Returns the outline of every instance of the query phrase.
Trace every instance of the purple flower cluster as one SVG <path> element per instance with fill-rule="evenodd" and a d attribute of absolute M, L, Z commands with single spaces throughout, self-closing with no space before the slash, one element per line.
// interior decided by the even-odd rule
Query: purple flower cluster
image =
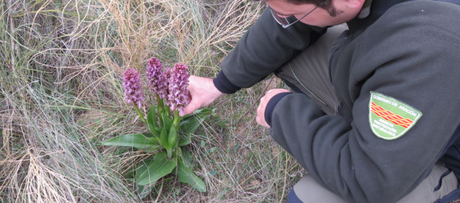
<path fill-rule="evenodd" d="M 188 71 L 187 72 L 188 67 L 186 65 L 177 63 L 170 71 L 168 90 L 168 95 L 167 99 L 170 107 L 173 109 L 177 109 L 181 112 L 185 106 L 190 102 L 189 90 L 188 89 L 188 80 L 190 75 Z"/>
<path fill-rule="evenodd" d="M 149 85 L 153 91 L 157 93 L 159 95 L 160 99 L 164 99 L 167 97 L 167 93 L 168 83 L 167 78 L 163 71 L 163 66 L 159 60 L 153 57 L 149 60 L 149 62 L 147 66 L 147 75 L 149 83 Z"/>
<path fill-rule="evenodd" d="M 125 92 L 125 96 L 124 98 L 126 103 L 129 104 L 137 104 L 138 108 L 141 108 L 142 102 L 143 100 L 144 102 L 144 97 L 142 89 L 142 86 L 139 74 L 135 69 L 129 68 L 124 72 L 123 82 L 124 81 L 123 85 L 124 87 Z"/>
<path fill-rule="evenodd" d="M 177 64 L 172 68 L 164 68 L 159 60 L 155 58 L 151 58 L 147 66 L 147 74 L 150 88 L 159 95 L 160 99 L 163 99 L 164 103 L 172 109 L 177 109 L 180 111 L 190 102 L 190 98 L 188 88 L 188 79 L 190 75 L 188 71 L 187 72 L 188 67 L 183 64 Z"/>

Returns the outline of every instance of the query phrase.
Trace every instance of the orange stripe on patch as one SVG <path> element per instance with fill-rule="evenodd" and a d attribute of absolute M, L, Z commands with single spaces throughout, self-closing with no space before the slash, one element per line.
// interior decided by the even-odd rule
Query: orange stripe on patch
<path fill-rule="evenodd" d="M 377 116 L 381 117 L 386 120 L 392 122 L 393 124 L 401 126 L 405 128 L 408 128 L 413 122 L 412 120 L 405 118 L 404 118 L 399 115 L 394 114 L 390 111 L 386 110 L 382 107 L 377 105 L 373 102 L 371 102 L 371 111 L 377 115 Z"/>

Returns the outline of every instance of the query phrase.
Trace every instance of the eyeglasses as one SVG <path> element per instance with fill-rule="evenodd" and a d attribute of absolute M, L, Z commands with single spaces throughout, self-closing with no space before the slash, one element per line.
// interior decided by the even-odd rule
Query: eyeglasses
<path fill-rule="evenodd" d="M 298 19 L 297 19 L 293 16 L 295 15 L 287 16 L 280 14 L 273 10 L 269 7 L 272 15 L 276 22 L 282 26 L 283 28 L 287 28 L 301 20 L 311 13 L 323 4 L 324 4 L 325 1 L 323 1 L 305 15 Z"/>

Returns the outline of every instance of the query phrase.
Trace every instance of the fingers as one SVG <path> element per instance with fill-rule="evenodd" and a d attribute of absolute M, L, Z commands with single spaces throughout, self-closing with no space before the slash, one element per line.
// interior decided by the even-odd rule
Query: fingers
<path fill-rule="evenodd" d="M 260 99 L 260 103 L 257 109 L 257 111 L 256 122 L 260 125 L 267 128 L 271 128 L 270 127 L 266 121 L 265 118 L 265 113 L 266 103 L 265 101 L 266 95 Z M 267 93 L 268 95 L 268 92 Z"/>
<path fill-rule="evenodd" d="M 261 101 L 257 109 L 257 111 L 256 122 L 260 125 L 267 128 L 271 128 L 270 127 L 266 121 L 265 118 L 265 105 L 264 98 L 265 97 L 261 98 Z"/>
<path fill-rule="evenodd" d="M 270 127 L 266 121 L 265 118 L 265 113 L 266 107 L 268 103 L 273 97 L 274 96 L 280 93 L 286 92 L 290 92 L 288 90 L 284 89 L 272 89 L 268 91 L 267 92 L 260 100 L 260 103 L 257 109 L 257 115 L 256 120 L 258 124 L 264 127 L 270 128 Z"/>
<path fill-rule="evenodd" d="M 193 99 L 193 96 L 192 99 L 190 103 L 185 107 L 184 106 L 183 112 L 180 112 L 180 116 L 184 116 L 192 113 L 197 110 L 197 109 L 201 107 L 196 100 Z"/>
<path fill-rule="evenodd" d="M 208 105 L 214 101 L 214 100 L 223 95 L 214 85 L 212 79 L 195 76 L 190 76 L 189 79 L 189 86 L 188 86 L 190 94 L 191 100 L 189 104 L 185 107 L 184 107 L 183 111 L 180 115 L 182 116 L 193 113 L 195 111 L 200 108 Z"/>
<path fill-rule="evenodd" d="M 187 106 L 183 108 L 183 112 L 180 112 L 180 116 L 182 116 L 190 114 L 197 110 L 197 109 L 201 107 L 198 100 L 198 95 L 196 95 L 195 85 L 197 77 L 192 75 L 192 76 L 189 77 L 189 85 L 188 87 L 190 95 L 190 102 Z"/>

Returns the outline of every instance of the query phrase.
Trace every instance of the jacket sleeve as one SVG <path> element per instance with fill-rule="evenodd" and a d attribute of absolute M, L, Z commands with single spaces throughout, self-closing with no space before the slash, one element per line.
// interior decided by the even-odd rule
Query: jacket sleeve
<path fill-rule="evenodd" d="M 356 46 L 356 50 L 348 56 L 359 56 L 349 60 L 351 64 L 343 64 L 342 69 L 350 65 L 348 73 L 333 77 L 348 77 L 342 88 L 359 90 L 338 93 L 345 101 L 349 101 L 350 118 L 326 115 L 307 96 L 300 94 L 290 94 L 283 97 L 274 108 L 272 116 L 271 136 L 301 164 L 319 183 L 350 202 L 363 202 L 382 203 L 395 202 L 411 192 L 430 172 L 460 122 L 460 95 L 457 90 L 460 85 L 460 59 L 458 49 L 460 45 L 460 22 L 459 18 L 460 6 L 443 2 L 420 1 L 412 3 L 402 3 L 391 8 L 377 21 L 356 39 L 361 40 L 348 46 Z M 369 120 L 371 91 L 390 96 L 413 107 L 424 114 L 400 139 L 388 140 L 377 137 L 372 131 Z M 346 50 L 350 47 L 342 47 Z"/>
<path fill-rule="evenodd" d="M 235 92 L 235 88 L 230 88 L 227 92 L 218 87 L 232 87 L 232 85 L 241 88 L 250 87 L 264 78 L 269 74 L 273 72 L 292 57 L 295 53 L 308 47 L 311 43 L 315 41 L 325 32 L 325 28 L 313 27 L 299 22 L 286 29 L 282 28 L 272 17 L 270 12 L 267 8 L 256 22 L 245 34 L 238 42 L 235 48 L 231 52 L 223 61 L 221 65 L 222 72 L 214 81 L 217 88 L 225 93 L 230 93 L 231 89 Z M 230 82 L 230 85 L 220 84 Z M 225 77 L 223 80 L 219 77 Z"/>

